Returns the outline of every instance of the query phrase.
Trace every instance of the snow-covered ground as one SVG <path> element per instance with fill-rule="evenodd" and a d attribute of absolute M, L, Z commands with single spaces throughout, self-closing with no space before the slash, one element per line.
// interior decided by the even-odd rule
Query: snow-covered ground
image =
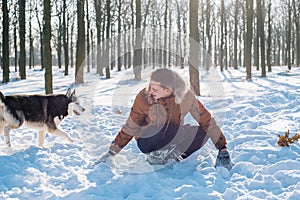
<path fill-rule="evenodd" d="M 183 162 L 170 164 L 165 166 L 151 166 L 144 159 L 133 139 L 125 148 L 110 164 L 100 164 L 94 167 L 91 166 L 96 159 L 107 150 L 111 142 L 126 120 L 135 96 L 140 89 L 147 85 L 149 70 L 143 70 L 143 81 L 139 82 L 133 80 L 132 69 L 120 72 L 112 71 L 112 78 L 108 80 L 93 73 L 85 74 L 85 83 L 79 86 L 74 86 L 74 70 L 66 78 L 61 70 L 54 68 L 54 93 L 65 93 L 68 87 L 74 88 L 82 103 L 87 109 L 85 115 L 68 118 L 59 126 L 76 140 L 74 144 L 70 144 L 60 138 L 47 134 L 44 149 L 37 147 L 36 131 L 22 128 L 11 132 L 12 148 L 7 148 L 2 135 L 0 141 L 0 199 L 86 199 L 90 200 L 109 199 L 221 199 L 298 199 L 300 194 L 300 145 L 297 141 L 289 147 L 282 148 L 277 145 L 278 134 L 282 135 L 289 129 L 292 136 L 300 131 L 300 68 L 295 67 L 290 71 L 286 71 L 287 67 L 273 67 L 273 72 L 267 74 L 267 78 L 260 78 L 260 71 L 253 71 L 253 77 L 252 81 L 245 81 L 245 69 L 224 71 L 213 75 L 213 80 L 208 78 L 214 71 L 201 73 L 201 88 L 202 96 L 198 98 L 215 116 L 228 141 L 228 146 L 232 159 L 235 164 L 228 177 L 224 178 L 215 170 L 214 165 L 217 152 L 210 142 Z M 7 84 L 0 84 L 0 90 L 4 95 L 17 94 L 44 94 L 44 72 L 37 70 L 27 70 L 27 80 L 17 80 L 17 73 L 11 72 L 11 82 Z M 178 69 L 181 74 L 188 77 L 188 69 Z M 188 115 L 186 123 L 194 123 Z"/>

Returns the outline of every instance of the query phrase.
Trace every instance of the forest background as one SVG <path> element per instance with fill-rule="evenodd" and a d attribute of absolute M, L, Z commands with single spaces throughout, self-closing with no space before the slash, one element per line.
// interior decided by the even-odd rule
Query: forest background
<path fill-rule="evenodd" d="M 143 67 L 168 66 L 189 67 L 190 83 L 196 93 L 200 96 L 199 77 L 199 67 L 209 68 L 217 65 L 221 71 L 232 68 L 246 67 L 245 79 L 252 79 L 251 69 L 261 70 L 261 76 L 266 77 L 268 72 L 272 72 L 272 66 L 287 66 L 289 71 L 293 65 L 299 67 L 300 63 L 300 2 L 296 0 L 189 0 L 88 0 L 42 0 L 38 1 L 30 0 L 1 0 L 0 4 L 2 12 L 0 14 L 1 27 L 0 44 L 1 68 L 3 72 L 2 83 L 10 82 L 10 71 L 14 70 L 20 74 L 17 78 L 26 79 L 26 68 L 32 68 L 45 70 L 45 94 L 53 93 L 52 65 L 64 68 L 64 74 L 68 76 L 70 67 L 75 67 L 75 84 L 84 83 L 84 73 L 89 73 L 92 68 L 97 68 L 97 74 L 111 79 L 110 70 L 115 68 L 119 71 L 125 69 L 132 68 L 136 80 L 141 80 L 141 71 Z"/>

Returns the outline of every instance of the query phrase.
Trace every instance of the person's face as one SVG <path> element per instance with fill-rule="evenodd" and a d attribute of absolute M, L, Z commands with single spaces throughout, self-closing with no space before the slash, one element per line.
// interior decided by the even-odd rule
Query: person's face
<path fill-rule="evenodd" d="M 172 94 L 172 90 L 168 88 L 162 87 L 160 83 L 159 82 L 151 81 L 150 82 L 149 87 L 150 85 L 149 91 L 150 95 L 156 100 L 170 96 Z"/>

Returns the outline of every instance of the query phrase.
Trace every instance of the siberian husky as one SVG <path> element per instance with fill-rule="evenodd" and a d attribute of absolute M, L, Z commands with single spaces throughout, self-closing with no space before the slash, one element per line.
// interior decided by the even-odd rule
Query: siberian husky
<path fill-rule="evenodd" d="M 75 90 L 72 92 L 70 88 L 69 88 L 66 94 L 37 95 L 18 95 L 4 96 L 0 91 L 0 133 L 1 135 L 4 129 L 4 133 L 5 143 L 11 148 L 11 143 L 9 134 L 12 129 L 17 129 L 23 125 L 28 128 L 32 128 L 38 130 L 38 145 L 43 148 L 46 132 L 47 132 L 65 139 L 72 144 L 74 142 L 72 138 L 66 133 L 58 128 L 59 123 L 66 117 L 74 114 L 79 115 L 86 110 L 79 104 L 78 99 L 75 94 Z"/>

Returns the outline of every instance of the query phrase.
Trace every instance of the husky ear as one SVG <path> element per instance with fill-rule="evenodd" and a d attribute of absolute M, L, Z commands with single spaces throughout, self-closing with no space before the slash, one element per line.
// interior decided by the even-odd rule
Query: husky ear
<path fill-rule="evenodd" d="M 71 95 L 71 88 L 68 88 L 66 95 L 68 97 L 72 96 Z"/>
<path fill-rule="evenodd" d="M 75 89 L 74 89 L 71 95 L 71 96 L 75 96 Z"/>

